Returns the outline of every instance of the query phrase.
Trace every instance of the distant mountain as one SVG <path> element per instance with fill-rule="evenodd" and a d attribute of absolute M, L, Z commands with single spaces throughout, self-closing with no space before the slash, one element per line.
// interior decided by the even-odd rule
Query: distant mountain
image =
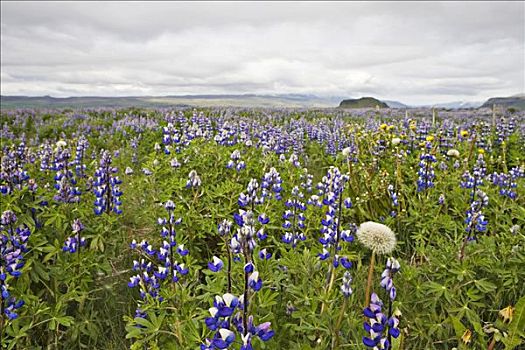
<path fill-rule="evenodd" d="M 458 109 L 477 108 L 479 107 L 484 103 L 480 102 L 474 102 L 458 101 L 454 101 L 452 102 L 444 103 L 440 103 L 432 105 L 431 107 L 441 108 L 452 109 Z"/>
<path fill-rule="evenodd" d="M 355 99 L 346 99 L 340 102 L 339 108 L 377 108 L 375 107 L 384 108 L 389 108 L 389 106 L 384 102 L 372 97 L 361 97 L 363 98 Z"/>
<path fill-rule="evenodd" d="M 513 108 L 521 110 L 525 110 L 525 94 L 519 94 L 509 97 L 496 97 L 488 99 L 481 107 L 484 108 L 491 108 L 494 104 L 500 107 L 507 108 Z"/>
<path fill-rule="evenodd" d="M 383 102 L 387 104 L 389 108 L 409 108 L 409 106 L 397 101 L 383 100 Z"/>

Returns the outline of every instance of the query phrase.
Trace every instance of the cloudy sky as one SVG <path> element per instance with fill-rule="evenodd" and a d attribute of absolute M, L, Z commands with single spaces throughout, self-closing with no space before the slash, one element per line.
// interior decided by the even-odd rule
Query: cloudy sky
<path fill-rule="evenodd" d="M 353 97 L 370 96 L 416 104 L 456 101 L 482 101 L 489 97 L 514 95 L 525 91 L 525 2 L 449 2 L 421 3 L 309 2 L 267 3 L 187 2 L 120 2 L 108 3 L 86 2 L 9 2 L 1 1 L 1 95 L 99 96 L 264 93 L 294 93 Z"/>

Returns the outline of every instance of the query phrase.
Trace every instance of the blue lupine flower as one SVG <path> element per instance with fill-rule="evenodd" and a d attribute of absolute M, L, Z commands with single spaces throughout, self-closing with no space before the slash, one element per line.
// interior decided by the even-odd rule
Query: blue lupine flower
<path fill-rule="evenodd" d="M 391 199 L 391 204 L 393 208 L 397 208 L 399 205 L 397 192 L 394 191 L 394 187 L 393 185 L 389 185 L 387 189 L 388 192 Z M 397 215 L 397 211 L 393 209 L 390 214 L 392 217 L 396 217 Z"/>
<path fill-rule="evenodd" d="M 352 281 L 352 279 L 350 273 L 351 272 L 345 271 L 344 276 L 343 274 L 343 279 L 341 287 L 341 291 L 346 298 L 348 298 L 352 293 L 353 292 L 351 287 L 350 285 Z"/>
<path fill-rule="evenodd" d="M 483 185 L 483 180 L 486 174 L 486 165 L 483 154 L 479 154 L 475 165 L 471 174 L 468 170 L 463 175 L 463 180 L 460 185 L 464 188 L 468 189 L 472 189 L 471 193 L 470 191 L 471 202 L 473 202 L 477 191 L 479 187 Z"/>
<path fill-rule="evenodd" d="M 24 168 L 26 164 L 25 156 L 20 157 L 20 152 L 15 152 L 12 147 L 1 159 L 0 174 L 0 192 L 4 195 L 8 194 L 16 190 L 21 190 L 29 179 L 30 178 L 27 172 Z M 22 142 L 18 147 L 24 149 L 23 154 L 25 154 L 26 145 Z"/>
<path fill-rule="evenodd" d="M 258 219 L 261 224 L 263 225 L 268 224 L 270 220 L 269 219 L 264 212 L 263 214 L 259 215 Z"/>
<path fill-rule="evenodd" d="M 306 218 L 303 212 L 307 209 L 306 204 L 301 200 L 304 198 L 304 194 L 299 189 L 296 185 L 292 190 L 291 197 L 285 202 L 285 206 L 288 208 L 281 217 L 285 220 L 282 226 L 286 231 L 282 237 L 282 241 L 287 244 L 291 244 L 292 248 L 296 247 L 299 241 L 305 241 L 306 239 L 305 233 L 301 231 L 305 229 L 305 223 Z"/>
<path fill-rule="evenodd" d="M 383 303 L 376 293 L 372 293 L 370 304 L 368 307 L 363 310 L 364 316 L 368 318 L 368 321 L 364 323 L 364 328 L 368 335 L 369 336 L 363 336 L 363 344 L 368 347 L 375 349 L 389 349 L 390 345 L 388 338 L 383 335 L 388 321 L 387 316 L 382 311 Z"/>
<path fill-rule="evenodd" d="M 238 172 L 239 172 L 247 167 L 246 166 L 245 162 L 241 160 L 241 155 L 239 150 L 234 150 L 236 151 L 233 151 L 230 157 L 231 158 L 226 167 L 229 169 L 233 169 L 233 168 Z"/>
<path fill-rule="evenodd" d="M 259 275 L 258 271 L 255 271 L 251 273 L 248 279 L 248 283 L 249 287 L 253 289 L 255 291 L 259 291 L 262 287 L 262 280 L 259 276 Z"/>
<path fill-rule="evenodd" d="M 437 161 L 435 156 L 429 153 L 423 153 L 420 157 L 418 176 L 417 185 L 417 191 L 420 192 L 430 188 L 434 188 L 434 183 L 435 175 L 434 171 L 433 164 Z"/>
<path fill-rule="evenodd" d="M 100 215 L 105 212 L 109 214 L 112 211 L 118 214 L 122 213 L 120 206 L 122 203 L 120 199 L 122 192 L 119 187 L 122 182 L 118 177 L 114 175 L 118 172 L 118 168 L 112 167 L 112 157 L 108 151 L 103 150 L 101 153 L 100 166 L 95 172 L 94 191 L 96 198 L 94 205 L 95 205 L 94 211 L 96 215 Z"/>
<path fill-rule="evenodd" d="M 180 243 L 177 247 L 175 226 L 181 223 L 180 219 L 176 220 L 174 214 L 175 204 L 170 199 L 163 205 L 168 213 L 168 217 L 158 218 L 157 222 L 162 226 L 160 233 L 162 238 L 166 238 L 162 243 L 158 250 L 155 250 L 151 244 L 145 240 L 138 243 L 134 239 L 130 245 L 131 249 L 137 249 L 141 255 L 150 260 L 146 262 L 145 259 L 133 262 L 133 269 L 137 274 L 131 277 L 128 285 L 130 288 L 139 287 L 140 296 L 142 300 L 139 304 L 147 302 L 148 295 L 159 301 L 163 301 L 160 291 L 161 286 L 166 283 L 176 283 L 184 276 L 188 274 L 189 270 L 183 262 L 179 262 L 175 260 L 175 253 L 182 257 L 187 256 L 190 252 Z M 156 257 L 159 261 L 154 261 Z"/>
<path fill-rule="evenodd" d="M 329 251 L 325 248 L 323 248 L 323 252 L 319 254 L 318 255 L 321 261 L 322 260 L 326 260 L 329 256 L 330 258 L 330 254 Z"/>
<path fill-rule="evenodd" d="M 186 184 L 186 188 L 195 188 L 200 186 L 201 184 L 201 179 L 197 172 L 195 170 L 191 170 L 188 176 L 188 180 Z"/>
<path fill-rule="evenodd" d="M 208 267 L 212 272 L 216 272 L 220 271 L 223 267 L 224 265 L 223 261 L 216 256 L 213 256 L 213 262 L 208 262 Z"/>
<path fill-rule="evenodd" d="M 268 260 L 272 257 L 272 253 L 268 252 L 267 252 L 266 248 L 259 251 L 259 258 L 263 260 Z"/>
<path fill-rule="evenodd" d="M 189 252 L 190 251 L 184 248 L 184 244 L 182 244 L 177 247 L 177 253 L 182 256 L 186 256 Z"/>
<path fill-rule="evenodd" d="M 393 275 L 400 270 L 400 266 L 399 262 L 395 259 L 390 257 L 387 261 L 386 267 L 381 276 L 381 281 L 380 285 L 387 291 L 392 302 L 396 297 L 396 290 L 393 283 Z"/>
<path fill-rule="evenodd" d="M 262 191 L 261 198 L 273 198 L 277 200 L 281 200 L 282 198 L 281 194 L 282 188 L 282 180 L 279 173 L 276 169 L 272 167 L 268 172 L 264 174 L 261 184 Z"/>
<path fill-rule="evenodd" d="M 475 240 L 478 232 L 479 233 L 486 231 L 486 227 L 488 223 L 488 221 L 482 213 L 482 209 L 488 205 L 489 199 L 485 192 L 477 189 L 476 194 L 477 199 L 472 202 L 468 211 L 467 212 L 467 217 L 465 221 L 467 225 L 466 229 L 468 240 Z"/>
<path fill-rule="evenodd" d="M 72 225 L 72 231 L 74 235 L 67 238 L 63 248 L 63 251 L 71 253 L 75 253 L 77 250 L 86 245 L 86 241 L 85 238 L 80 236 L 80 232 L 84 230 L 84 226 L 79 219 L 75 219 Z"/>
<path fill-rule="evenodd" d="M 13 320 L 19 316 L 15 311 L 24 305 L 24 300 L 18 300 L 10 295 L 8 282 L 10 277 L 17 278 L 21 276 L 21 270 L 25 263 L 22 255 L 28 251 L 27 242 L 31 233 L 28 227 L 24 225 L 16 227 L 17 218 L 14 212 L 7 210 L 2 213 L 0 223 L 0 275 L 1 303 L 5 313 L 9 320 Z"/>
<path fill-rule="evenodd" d="M 488 176 L 492 183 L 500 188 L 499 193 L 502 197 L 507 197 L 513 200 L 517 198 L 517 193 L 515 189 L 517 188 L 517 180 L 520 176 L 521 178 L 519 168 L 514 167 L 507 174 L 503 173 L 498 174 L 496 172 Z"/>
<path fill-rule="evenodd" d="M 218 231 L 221 236 L 224 236 L 230 233 L 233 224 L 231 221 L 224 219 L 218 226 Z M 239 227 L 243 225 L 238 223 Z"/>

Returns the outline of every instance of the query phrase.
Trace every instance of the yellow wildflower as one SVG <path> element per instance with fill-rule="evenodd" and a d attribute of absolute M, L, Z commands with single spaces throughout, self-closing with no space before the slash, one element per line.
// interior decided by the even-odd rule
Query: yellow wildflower
<path fill-rule="evenodd" d="M 502 317 L 504 322 L 511 322 L 513 317 L 514 308 L 510 305 L 505 308 L 499 311 L 499 315 Z"/>
<path fill-rule="evenodd" d="M 468 329 L 466 329 L 466 330 L 461 338 L 462 340 L 465 344 L 469 344 L 471 342 L 472 332 Z"/>

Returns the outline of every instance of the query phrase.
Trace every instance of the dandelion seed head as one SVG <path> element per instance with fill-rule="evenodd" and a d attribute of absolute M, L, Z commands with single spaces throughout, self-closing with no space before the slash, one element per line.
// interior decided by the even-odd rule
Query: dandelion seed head
<path fill-rule="evenodd" d="M 361 224 L 356 233 L 356 236 L 359 242 L 376 253 L 379 254 L 387 254 L 391 253 L 394 249 L 396 245 L 396 238 L 394 232 L 390 228 L 385 225 L 378 223 L 369 221 Z"/>

